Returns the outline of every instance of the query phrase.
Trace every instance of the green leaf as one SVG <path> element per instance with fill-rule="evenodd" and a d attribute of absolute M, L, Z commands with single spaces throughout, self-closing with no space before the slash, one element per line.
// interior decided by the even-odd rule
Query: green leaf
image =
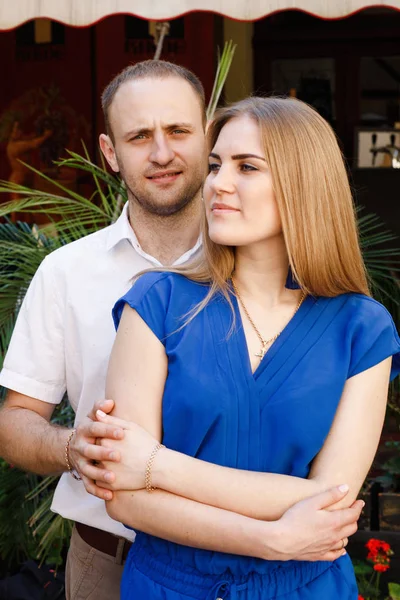
<path fill-rule="evenodd" d="M 361 575 L 363 576 L 369 574 L 373 572 L 373 570 L 372 566 L 360 561 L 361 562 L 353 563 L 353 565 L 356 576 Z"/>
<path fill-rule="evenodd" d="M 221 93 L 226 81 L 234 55 L 236 48 L 236 46 L 231 39 L 229 42 L 225 42 L 224 48 L 221 56 L 218 49 L 218 59 L 217 70 L 207 112 L 207 119 L 208 121 L 212 119 L 216 110 Z"/>
<path fill-rule="evenodd" d="M 390 598 L 392 600 L 400 600 L 400 584 L 396 583 L 389 583 L 388 586 Z"/>

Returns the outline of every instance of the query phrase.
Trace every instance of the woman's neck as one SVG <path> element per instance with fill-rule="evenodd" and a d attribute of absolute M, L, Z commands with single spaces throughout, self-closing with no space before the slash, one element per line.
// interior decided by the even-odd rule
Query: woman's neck
<path fill-rule="evenodd" d="M 278 236 L 267 241 L 249 246 L 237 247 L 235 251 L 235 271 L 234 276 L 235 282 L 242 295 L 254 298 L 254 300 L 258 300 L 269 307 L 273 307 L 286 299 L 289 291 L 285 286 L 288 274 L 289 262 L 283 236 Z"/>

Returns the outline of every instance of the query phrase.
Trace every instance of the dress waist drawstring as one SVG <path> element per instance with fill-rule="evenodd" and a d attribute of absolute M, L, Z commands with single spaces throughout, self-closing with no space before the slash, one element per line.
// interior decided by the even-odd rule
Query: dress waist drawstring
<path fill-rule="evenodd" d="M 207 596 L 206 600 L 237 600 L 238 597 L 237 592 L 246 589 L 248 583 L 237 584 L 232 581 L 226 580 L 220 580 L 215 583 L 210 590 Z"/>

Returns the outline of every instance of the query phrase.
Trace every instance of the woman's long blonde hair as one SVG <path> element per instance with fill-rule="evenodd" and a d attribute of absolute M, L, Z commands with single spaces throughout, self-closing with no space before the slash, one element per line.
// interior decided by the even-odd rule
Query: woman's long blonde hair
<path fill-rule="evenodd" d="M 349 292 L 370 294 L 359 242 L 356 217 L 349 183 L 343 157 L 334 133 L 328 123 L 311 107 L 296 99 L 271 97 L 267 98 L 251 97 L 218 111 L 208 130 L 209 146 L 213 148 L 224 125 L 232 119 L 245 116 L 254 120 L 260 128 L 266 160 L 271 173 L 275 195 L 282 222 L 282 228 L 290 265 L 294 278 L 305 293 L 314 296 L 332 297 Z M 235 260 L 234 248 L 213 243 L 208 234 L 208 225 L 204 214 L 202 223 L 204 252 L 196 262 L 177 269 L 166 269 L 176 271 L 197 282 L 211 283 L 210 291 L 189 320 L 205 307 L 215 293 L 220 292 L 229 300 L 229 282 L 234 270 Z"/>

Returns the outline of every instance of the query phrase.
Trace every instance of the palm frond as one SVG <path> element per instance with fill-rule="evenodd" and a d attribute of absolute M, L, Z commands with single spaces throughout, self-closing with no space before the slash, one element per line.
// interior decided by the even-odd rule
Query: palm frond
<path fill-rule="evenodd" d="M 218 52 L 218 59 L 217 70 L 207 112 L 207 121 L 211 120 L 213 117 L 218 104 L 219 99 L 226 81 L 229 72 L 236 48 L 236 46 L 231 39 L 230 41 L 225 43 L 223 51 L 221 56 L 219 49 Z"/>

